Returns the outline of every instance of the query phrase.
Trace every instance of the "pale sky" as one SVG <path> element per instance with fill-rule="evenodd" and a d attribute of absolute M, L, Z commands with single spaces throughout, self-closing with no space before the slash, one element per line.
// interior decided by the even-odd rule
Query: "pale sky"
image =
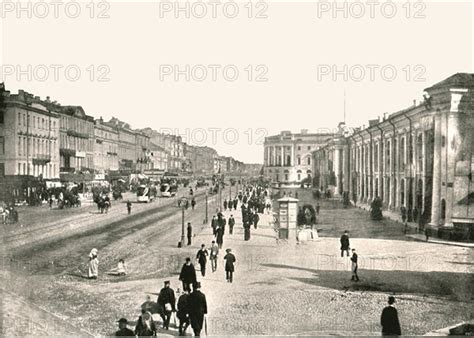
<path fill-rule="evenodd" d="M 51 5 L 47 16 L 41 6 L 22 12 L 15 8 L 2 8 L 2 66 L 0 78 L 14 94 L 19 88 L 42 97 L 48 96 L 64 105 L 81 105 L 89 115 L 109 119 L 112 115 L 128 122 L 135 128 L 150 127 L 181 134 L 187 143 L 212 146 L 222 155 L 229 155 L 246 162 L 263 162 L 263 137 L 285 130 L 327 131 L 343 120 L 344 90 L 346 94 L 346 123 L 353 127 L 367 125 L 369 119 L 406 108 L 416 99 L 421 100 L 423 89 L 458 72 L 473 72 L 472 31 L 472 3 L 397 2 L 395 15 L 387 9 L 384 1 L 377 2 L 373 16 L 366 0 L 358 7 L 327 1 L 328 7 L 320 2 L 306 3 L 273 2 L 259 3 L 240 2 L 236 18 L 225 0 L 217 7 L 204 0 L 204 8 L 189 4 L 188 11 L 175 12 L 177 2 L 161 3 L 82 2 L 77 19 L 69 16 L 75 15 L 69 1 L 63 1 L 56 18 Z M 196 17 L 203 8 L 208 11 L 204 18 Z"/>

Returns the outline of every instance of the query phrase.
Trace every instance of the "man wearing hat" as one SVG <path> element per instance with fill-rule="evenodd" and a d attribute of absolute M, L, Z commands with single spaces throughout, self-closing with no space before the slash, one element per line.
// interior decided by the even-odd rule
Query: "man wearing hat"
<path fill-rule="evenodd" d="M 235 256 L 231 253 L 231 249 L 229 248 L 230 249 L 226 249 L 226 255 L 224 256 L 224 260 L 226 261 L 225 265 L 226 277 L 227 282 L 232 283 L 233 280 L 234 264 L 236 260 Z"/>
<path fill-rule="evenodd" d="M 115 334 L 116 337 L 125 336 L 135 336 L 134 332 L 131 330 L 127 328 L 127 326 L 128 322 L 126 318 L 122 318 L 118 320 L 119 329 Z"/>
<path fill-rule="evenodd" d="M 169 328 L 169 324 L 172 312 L 176 312 L 175 306 L 176 302 L 174 290 L 170 286 L 170 281 L 165 281 L 164 286 L 161 290 L 159 294 L 157 302 L 160 309 L 160 314 L 162 318 L 163 322 L 163 329 L 168 330 Z"/>
<path fill-rule="evenodd" d="M 197 281 L 195 268 L 191 261 L 190 257 L 186 257 L 186 261 L 181 270 L 180 277 L 179 275 L 179 280 L 182 281 L 183 285 L 183 289 L 186 290 L 191 291 L 191 284 L 193 284 Z"/>
<path fill-rule="evenodd" d="M 397 309 L 393 305 L 395 302 L 395 298 L 392 296 L 388 296 L 388 306 L 383 309 L 381 317 L 382 335 L 401 335 L 401 330 L 398 315 Z"/>
<path fill-rule="evenodd" d="M 203 326 L 204 318 L 205 314 L 207 314 L 207 303 L 205 295 L 200 291 L 201 285 L 199 282 L 196 282 L 193 287 L 193 292 L 189 295 L 188 299 L 188 303 L 189 315 L 191 323 L 195 336 L 199 336 Z"/>

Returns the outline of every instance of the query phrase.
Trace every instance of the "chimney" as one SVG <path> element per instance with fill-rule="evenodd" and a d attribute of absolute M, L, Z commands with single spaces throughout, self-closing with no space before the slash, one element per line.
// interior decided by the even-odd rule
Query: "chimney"
<path fill-rule="evenodd" d="M 416 99 L 413 99 L 413 106 L 417 107 L 415 106 L 417 106 L 417 102 Z"/>
<path fill-rule="evenodd" d="M 48 102 L 49 104 L 50 100 L 50 96 L 47 96 L 46 98 L 46 102 Z"/>

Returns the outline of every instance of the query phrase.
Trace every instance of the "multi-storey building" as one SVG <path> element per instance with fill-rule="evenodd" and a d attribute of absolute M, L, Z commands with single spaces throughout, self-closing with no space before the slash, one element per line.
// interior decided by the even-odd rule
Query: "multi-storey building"
<path fill-rule="evenodd" d="M 96 172 L 106 174 L 111 171 L 118 171 L 119 167 L 118 146 L 118 132 L 112 127 L 104 123 L 103 118 L 95 120 L 94 131 L 95 140 L 94 145 L 94 168 Z"/>
<path fill-rule="evenodd" d="M 118 147 L 119 169 L 122 173 L 127 174 L 134 173 L 136 170 L 136 133 L 131 129 L 130 125 L 117 119 L 118 118 L 112 118 L 107 124 L 115 129 L 118 134 Z"/>
<path fill-rule="evenodd" d="M 141 131 L 135 131 L 135 151 L 136 171 L 143 172 L 151 167 L 151 161 L 149 155 L 148 157 L 150 145 L 150 137 Z"/>
<path fill-rule="evenodd" d="M 20 89 L 18 95 L 11 95 L 9 91 L 3 91 L 1 94 L 3 98 L 3 106 L 0 111 L 0 177 L 19 176 L 26 176 L 41 177 L 45 179 L 59 178 L 59 113 L 47 109 L 48 103 Z"/>
<path fill-rule="evenodd" d="M 151 163 L 150 164 L 150 169 L 156 170 L 160 170 L 164 172 L 168 171 L 168 158 L 169 154 L 162 146 L 151 143 L 150 145 L 150 149 L 148 155 L 150 159 Z"/>
<path fill-rule="evenodd" d="M 278 184 L 295 185 L 301 184 L 301 181 L 307 177 L 312 178 L 312 157 L 311 152 L 319 146 L 324 144 L 335 135 L 332 133 L 308 133 L 308 130 L 303 130 L 299 133 L 294 134 L 289 131 L 283 131 L 278 135 L 266 137 L 264 143 L 264 176 L 269 179 Z"/>
<path fill-rule="evenodd" d="M 93 151 L 94 137 L 94 119 L 86 114 L 82 107 L 78 106 L 63 106 L 52 104 L 50 106 L 59 110 L 60 116 L 60 172 L 65 173 L 84 172 L 93 171 L 93 163 L 94 155 Z"/>
<path fill-rule="evenodd" d="M 472 204 L 474 193 L 472 174 L 474 165 L 474 74 L 456 74 L 430 87 L 425 89 L 424 102 L 387 116 L 380 120 L 371 121 L 368 128 L 356 129 L 353 134 L 344 138 L 341 134 L 313 153 L 315 164 L 320 186 L 325 189 L 332 185 L 337 193 L 346 192 L 354 202 L 369 203 L 376 197 L 380 198 L 386 208 L 397 210 L 402 206 L 406 207 L 409 220 L 421 217 L 424 223 L 429 223 L 433 226 L 452 226 L 453 224 L 474 226 L 474 208 Z M 336 177 L 332 181 L 324 177 Z"/>

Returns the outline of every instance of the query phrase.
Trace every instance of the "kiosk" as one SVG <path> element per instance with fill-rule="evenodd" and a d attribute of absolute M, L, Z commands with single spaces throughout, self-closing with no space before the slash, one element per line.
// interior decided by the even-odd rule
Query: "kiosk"
<path fill-rule="evenodd" d="M 279 226 L 279 238 L 286 240 L 291 244 L 297 244 L 297 222 L 298 204 L 299 200 L 291 197 L 285 197 L 278 200 L 279 208 L 278 218 Z"/>

